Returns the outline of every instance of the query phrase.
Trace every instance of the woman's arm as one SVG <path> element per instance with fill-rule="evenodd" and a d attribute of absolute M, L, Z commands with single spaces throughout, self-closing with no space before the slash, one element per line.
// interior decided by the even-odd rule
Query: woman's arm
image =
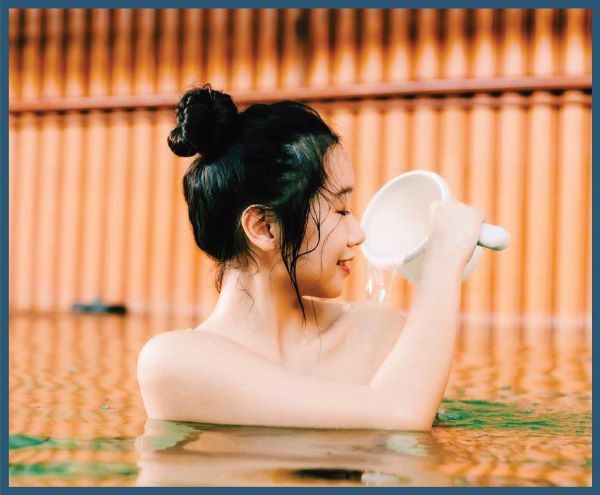
<path fill-rule="evenodd" d="M 415 416 L 422 418 L 427 424 L 431 425 L 447 384 L 458 325 L 458 317 L 460 305 L 461 265 L 455 257 L 429 251 L 423 263 L 421 277 L 403 330 L 396 344 L 371 381 L 373 387 L 383 389 L 402 398 Z"/>

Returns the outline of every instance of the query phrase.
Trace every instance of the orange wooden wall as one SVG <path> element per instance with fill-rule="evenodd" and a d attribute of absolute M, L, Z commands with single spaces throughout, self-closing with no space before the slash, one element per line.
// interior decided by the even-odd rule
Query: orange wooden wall
<path fill-rule="evenodd" d="M 512 247 L 501 253 L 485 253 L 477 270 L 463 286 L 463 313 L 470 318 L 521 318 L 544 323 L 553 315 L 576 323 L 591 313 L 591 10 L 579 9 L 413 9 L 240 9 L 188 10 L 166 9 L 11 9 L 10 14 L 10 307 L 12 311 L 64 311 L 76 300 L 95 298 L 125 302 L 133 312 L 206 316 L 215 301 L 212 266 L 194 244 L 181 191 L 181 178 L 192 159 L 175 158 L 166 147 L 166 136 L 174 124 L 173 107 L 184 89 L 207 82 L 234 95 L 241 105 L 291 97 L 311 102 L 342 136 L 355 164 L 356 186 L 353 209 L 359 217 L 373 193 L 388 179 L 411 168 L 432 169 L 445 176 L 456 198 L 486 209 L 489 222 L 502 225 L 512 233 Z M 367 268 L 361 255 L 344 295 L 353 300 L 364 299 Z M 407 309 L 413 288 L 396 279 L 391 302 Z"/>

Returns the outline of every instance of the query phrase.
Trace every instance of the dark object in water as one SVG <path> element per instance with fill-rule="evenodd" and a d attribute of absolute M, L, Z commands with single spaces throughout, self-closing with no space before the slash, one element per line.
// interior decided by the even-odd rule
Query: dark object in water
<path fill-rule="evenodd" d="M 126 309 L 125 305 L 119 304 L 107 304 L 98 299 L 97 299 L 87 303 L 77 302 L 72 305 L 72 311 L 78 313 L 88 313 L 113 314 L 126 315 Z"/>
<path fill-rule="evenodd" d="M 302 469 L 296 470 L 293 474 L 300 478 L 327 479 L 351 480 L 360 481 L 364 471 L 356 470 L 337 469 L 317 468 L 313 469 Z"/>

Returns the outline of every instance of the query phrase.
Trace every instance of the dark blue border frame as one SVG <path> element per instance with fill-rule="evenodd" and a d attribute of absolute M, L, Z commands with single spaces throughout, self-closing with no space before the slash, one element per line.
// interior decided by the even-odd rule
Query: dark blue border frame
<path fill-rule="evenodd" d="M 579 0 L 573 3 L 550 1 L 530 1 L 525 4 L 517 1 L 492 2 L 483 0 L 456 2 L 425 1 L 415 4 L 393 1 L 372 0 L 368 2 L 352 0 L 293 1 L 288 3 L 269 1 L 227 1 L 197 2 L 181 0 L 173 0 L 169 3 L 152 0 L 103 1 L 95 0 L 87 2 L 68 0 L 45 1 L 21 0 L 9 0 L 3 2 L 0 8 L 0 48 L 1 52 L 0 103 L 1 114 L 0 131 L 0 307 L 1 352 L 0 357 L 2 377 L 0 381 L 1 420 L 0 431 L 0 492 L 5 493 L 50 491 L 54 493 L 63 493 L 86 488 L 8 488 L 8 284 L 8 231 L 9 227 L 8 208 L 8 186 L 9 182 L 8 165 L 8 8 L 46 8 L 50 7 L 69 8 L 79 7 L 88 8 L 98 7 L 111 8 L 129 7 L 136 8 L 186 8 L 247 7 L 256 8 L 289 7 L 310 8 L 324 7 L 333 8 L 357 7 L 382 8 L 402 7 L 475 8 L 483 7 L 504 8 L 537 8 L 548 7 L 571 8 L 593 8 L 593 2 Z M 597 225 L 593 192 L 597 189 L 592 166 L 592 246 L 597 242 Z M 259 493 L 266 488 L 194 488 L 190 487 L 177 490 L 242 490 L 246 493 Z M 268 488 L 280 492 L 286 490 L 319 491 L 331 488 L 288 487 Z M 97 492 L 124 493 L 132 488 L 99 488 L 89 488 Z M 524 493 L 528 488 L 493 487 L 494 490 Z M 173 488 L 166 487 L 142 488 L 157 493 L 171 493 Z M 407 491 L 407 487 L 392 488 L 376 487 L 363 487 L 362 490 L 386 489 Z M 431 493 L 450 488 L 425 487 L 416 489 Z M 590 491 L 592 487 L 570 488 L 551 488 L 544 490 L 583 490 Z M 593 65 L 597 64 L 597 58 L 594 54 L 597 43 L 593 35 Z M 593 295 L 597 269 L 592 266 L 593 281 L 592 286 Z M 597 140 L 598 131 L 593 125 L 592 143 Z M 592 319 L 595 315 L 596 297 L 593 297 Z M 592 342 L 593 352 L 597 346 Z M 595 406 L 592 399 L 594 417 Z M 592 376 L 596 370 L 593 365 Z M 592 433 L 593 440 L 596 435 Z"/>

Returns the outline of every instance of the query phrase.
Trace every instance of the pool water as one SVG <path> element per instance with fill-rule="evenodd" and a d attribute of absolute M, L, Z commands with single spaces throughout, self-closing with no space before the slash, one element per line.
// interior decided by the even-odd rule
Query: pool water
<path fill-rule="evenodd" d="M 222 426 L 147 420 L 140 398 L 135 374 L 136 356 L 143 343 L 154 334 L 167 329 L 194 327 L 195 320 L 85 315 L 12 315 L 9 330 L 9 473 L 11 486 L 161 486 L 207 485 L 464 486 L 592 486 L 591 355 L 591 328 L 527 328 L 515 325 L 463 325 L 460 331 L 450 380 L 432 432 L 424 433 L 365 430 L 328 430 Z"/>

